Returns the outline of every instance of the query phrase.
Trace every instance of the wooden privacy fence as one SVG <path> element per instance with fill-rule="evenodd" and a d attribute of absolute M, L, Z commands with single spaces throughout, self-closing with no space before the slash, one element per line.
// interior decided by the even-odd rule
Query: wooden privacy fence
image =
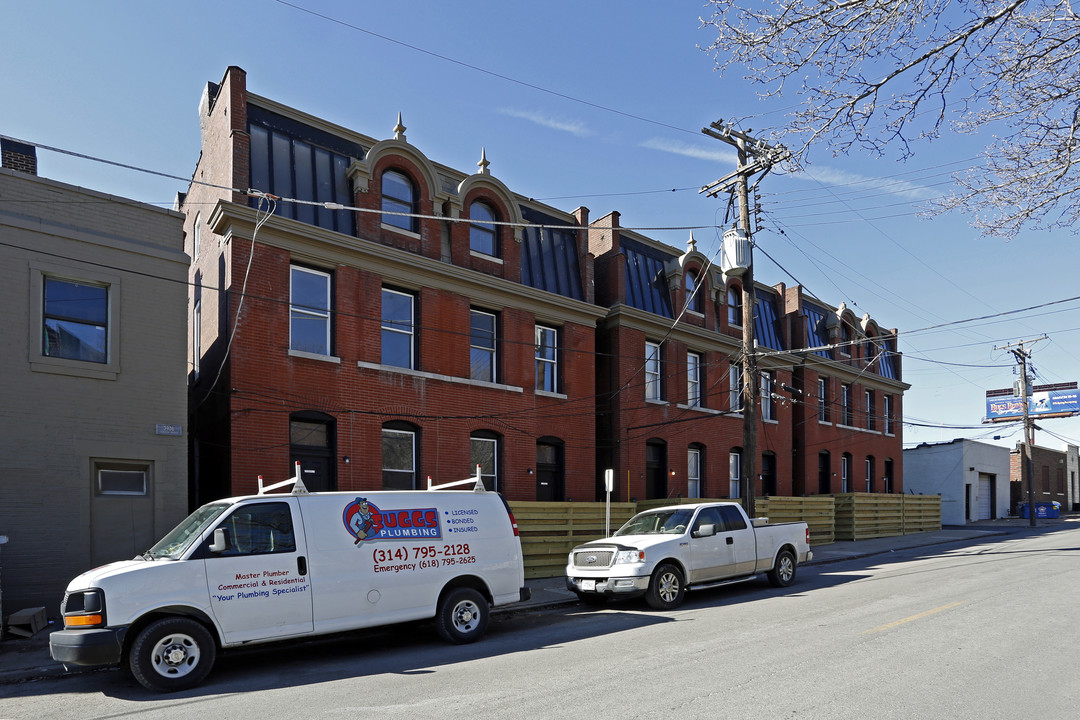
<path fill-rule="evenodd" d="M 904 495 L 861 493 L 849 493 L 834 496 L 836 504 L 836 523 L 835 534 L 836 540 L 852 541 L 909 534 L 941 529 L 941 497 L 937 495 Z"/>
<path fill-rule="evenodd" d="M 808 524 L 810 532 L 810 545 L 820 545 L 835 542 L 835 505 L 833 496 L 790 497 L 775 496 L 755 499 L 755 514 L 760 517 L 768 517 L 770 523 L 794 522 L 803 521 Z"/>
<path fill-rule="evenodd" d="M 762 497 L 755 500 L 756 516 L 769 518 L 770 523 L 806 521 L 809 527 L 811 545 L 827 544 L 839 540 L 860 540 L 938 530 L 941 526 L 941 497 L 937 495 L 905 495 L 861 493 L 799 497 Z M 568 553 L 574 546 L 605 537 L 605 502 L 543 502 L 515 501 L 509 503 L 519 527 L 527 578 L 556 577 L 564 574 Z M 678 498 L 611 504 L 611 532 L 615 531 L 637 512 L 661 506 L 701 502 L 738 501 L 722 498 L 713 500 Z"/>
<path fill-rule="evenodd" d="M 564 575 L 569 551 L 576 545 L 605 537 L 605 502 L 529 502 L 519 501 L 509 503 L 518 524 L 527 578 L 554 577 Z M 616 530 L 638 511 L 636 503 L 611 503 L 611 533 Z"/>

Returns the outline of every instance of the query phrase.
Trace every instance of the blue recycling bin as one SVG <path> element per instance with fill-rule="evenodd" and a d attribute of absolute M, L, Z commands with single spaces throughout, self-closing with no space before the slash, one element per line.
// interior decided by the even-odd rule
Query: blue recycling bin
<path fill-rule="evenodd" d="M 1035 503 L 1035 518 L 1054 519 L 1059 518 L 1060 509 L 1060 503 L 1054 501 L 1052 502 L 1039 502 Z M 1020 503 L 1019 508 L 1019 513 L 1020 517 L 1026 519 L 1030 518 L 1028 503 Z"/>

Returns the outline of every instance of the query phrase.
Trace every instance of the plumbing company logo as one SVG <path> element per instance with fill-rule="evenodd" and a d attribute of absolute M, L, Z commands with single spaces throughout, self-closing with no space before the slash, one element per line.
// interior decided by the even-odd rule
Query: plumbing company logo
<path fill-rule="evenodd" d="M 354 544 L 359 545 L 362 541 L 412 539 L 441 539 L 441 531 L 437 508 L 405 509 L 383 511 L 366 498 L 358 497 L 347 505 L 343 514 L 344 525 L 355 540 Z"/>

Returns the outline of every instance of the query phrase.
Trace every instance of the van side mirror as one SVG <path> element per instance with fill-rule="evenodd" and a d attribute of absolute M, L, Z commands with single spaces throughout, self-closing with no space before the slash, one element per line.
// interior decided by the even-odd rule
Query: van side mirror
<path fill-rule="evenodd" d="M 709 537 L 716 534 L 716 526 L 713 524 L 705 524 L 700 526 L 691 533 L 692 537 L 695 538 Z"/>
<path fill-rule="evenodd" d="M 210 552 L 215 553 L 220 553 L 228 549 L 228 543 L 226 537 L 225 530 L 221 528 L 214 529 L 213 540 L 209 547 Z"/>

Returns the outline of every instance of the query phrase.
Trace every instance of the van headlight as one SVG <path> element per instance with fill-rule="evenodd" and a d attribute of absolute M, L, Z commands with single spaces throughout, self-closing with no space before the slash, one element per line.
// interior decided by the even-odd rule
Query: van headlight
<path fill-rule="evenodd" d="M 615 563 L 645 563 L 645 552 L 640 550 L 621 550 L 617 554 Z"/>
<path fill-rule="evenodd" d="M 100 589 L 91 589 L 83 591 L 68 593 L 63 603 L 62 610 L 65 628 L 82 628 L 101 627 L 105 625 L 104 612 L 104 595 Z"/>

